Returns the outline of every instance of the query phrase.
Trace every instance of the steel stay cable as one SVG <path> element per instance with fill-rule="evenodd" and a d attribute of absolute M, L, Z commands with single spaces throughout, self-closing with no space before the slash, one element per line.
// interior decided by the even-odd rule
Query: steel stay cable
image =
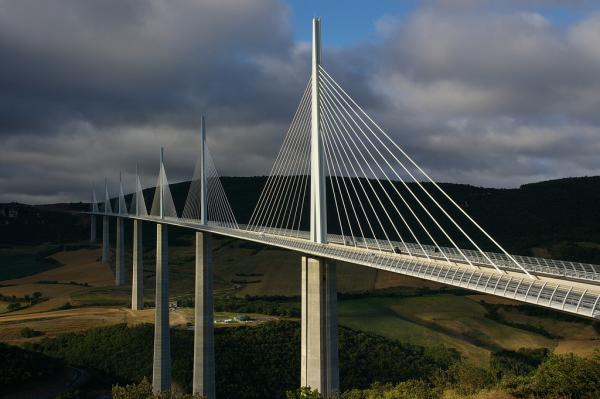
<path fill-rule="evenodd" d="M 298 188 L 299 194 L 294 196 L 294 201 L 293 205 L 294 213 L 292 218 L 292 214 L 291 209 L 286 222 L 286 229 L 287 231 L 291 216 L 292 225 L 290 230 L 293 231 L 295 223 L 298 210 L 298 206 L 301 202 L 301 198 L 305 197 L 306 193 L 304 185 L 305 177 L 306 170 L 310 168 L 310 133 L 308 130 L 307 135 L 309 138 L 308 143 L 308 147 L 305 152 L 306 152 L 304 159 L 301 165 L 301 168 L 298 172 L 298 177 L 299 183 Z"/>
<path fill-rule="evenodd" d="M 283 220 L 288 212 L 289 207 L 295 198 L 296 189 L 299 178 L 299 174 L 295 173 L 296 169 L 290 172 L 291 176 L 286 179 L 284 189 L 285 195 L 281 200 L 286 202 L 285 207 L 281 215 L 282 221 L 282 228 L 283 226 Z M 298 144 L 299 150 L 292 152 L 292 155 L 300 154 L 310 140 L 310 136 L 306 131 L 309 122 L 308 113 L 306 119 L 300 119 L 298 129 L 298 133 L 301 140 Z M 291 191 L 288 196 L 288 183 L 289 183 Z M 295 167 L 296 162 L 291 163 L 291 167 Z M 279 215 L 277 215 L 277 223 L 279 220 Z M 292 201 L 288 201 L 291 196 Z M 275 226 L 276 222 L 271 225 Z M 289 221 L 289 215 L 288 217 L 288 223 Z M 287 222 L 286 227 L 287 229 Z"/>
<path fill-rule="evenodd" d="M 200 179 L 202 158 L 200 155 L 196 160 L 190 186 L 182 214 L 183 219 L 184 218 L 190 219 L 194 218 L 198 220 L 200 219 L 199 210 L 199 206 L 197 202 L 200 196 L 199 191 L 197 187 Z"/>
<path fill-rule="evenodd" d="M 412 255 L 405 243 L 401 235 L 397 229 L 385 206 L 383 204 L 372 184 L 369 178 L 367 177 L 365 172 L 350 145 L 343 134 L 342 137 L 347 146 L 366 179 L 368 184 L 388 219 L 405 248 L 410 255 Z M 372 168 L 358 147 L 350 134 L 347 134 L 359 154 L 384 192 L 387 193 L 380 181 L 375 174 Z M 373 209 L 381 228 L 385 235 L 391 247 L 393 252 L 395 248 L 389 239 L 388 235 L 379 217 L 377 212 Z M 341 114 L 346 124 L 352 131 L 356 135 L 354 128 L 349 123 L 345 116 Z M 334 105 L 339 113 L 335 116 L 343 127 L 342 121 L 339 118 L 340 110 L 335 103 Z M 327 93 L 323 92 L 324 96 L 323 98 L 327 105 L 331 106 L 327 97 Z M 346 133 L 351 133 L 347 130 L 346 128 Z"/>
<path fill-rule="evenodd" d="M 281 212 L 283 211 L 283 202 L 288 194 L 289 179 L 287 177 L 293 167 L 293 163 L 289 161 L 293 159 L 298 147 L 306 140 L 301 136 L 302 130 L 300 126 L 304 120 L 304 115 L 308 115 L 309 107 L 306 107 L 304 112 L 293 122 L 293 127 L 295 134 L 295 141 L 291 144 L 294 148 L 289 148 L 286 155 L 282 160 L 285 164 L 285 168 L 280 175 L 279 183 L 275 187 L 275 198 L 269 202 L 276 205 L 275 211 L 271 210 L 267 216 L 267 220 L 264 224 L 265 228 L 263 231 L 267 231 L 271 232 L 277 221 Z M 278 209 L 280 205 L 282 209 Z"/>
<path fill-rule="evenodd" d="M 339 148 L 336 141 L 332 140 L 339 154 L 341 159 L 348 176 L 350 183 L 354 190 L 359 205 L 362 210 L 370 230 L 372 235 L 374 238 L 378 249 L 381 250 L 381 247 L 377 239 L 369 219 L 369 217 L 362 203 L 359 198 L 358 190 L 356 190 L 353 180 L 348 170 L 347 163 L 345 162 L 340 149 Z M 322 114 L 326 117 L 321 120 L 323 121 L 326 129 L 328 128 L 333 131 L 333 126 L 330 121 L 327 112 Z M 351 164 L 355 175 L 359 181 L 359 184 L 366 197 L 366 193 L 362 184 L 358 178 L 356 171 Z M 349 161 L 348 156 L 344 148 L 341 149 L 344 150 L 344 154 Z M 363 239 L 368 248 L 367 241 L 363 235 Z"/>
<path fill-rule="evenodd" d="M 325 158 L 327 170 L 329 175 L 329 179 L 333 195 L 336 212 L 338 219 L 340 227 L 342 239 L 345 246 L 346 241 L 344 233 L 343 223 L 341 218 L 337 200 L 337 196 L 335 192 L 335 188 L 333 184 L 335 178 L 339 189 L 339 182 L 337 182 L 337 178 L 334 173 L 331 172 L 330 161 L 331 163 L 331 156 L 329 153 L 329 149 L 326 140 L 325 135 L 323 135 L 323 142 L 325 150 Z"/>
<path fill-rule="evenodd" d="M 297 230 L 296 237 L 299 237 L 301 226 L 303 212 L 304 208 L 304 204 L 306 196 L 307 189 L 309 177 L 310 175 L 310 159 L 309 157 L 309 162 L 307 162 L 307 167 L 306 167 L 304 180 L 303 187 L 303 192 L 302 201 L 300 207 L 300 214 L 298 220 L 298 226 Z"/>
<path fill-rule="evenodd" d="M 272 167 L 267 180 L 255 207 L 246 228 L 250 228 L 252 226 L 252 222 L 259 207 L 262 207 L 263 203 L 261 202 L 270 183 L 274 172 L 276 167 L 278 166 L 278 162 L 286 145 L 286 144 L 290 137 L 290 133 L 291 125 L 284 138 L 284 140 Z M 300 102 L 292 119 L 292 124 L 295 119 L 302 106 L 303 102 L 305 101 L 307 92 L 310 86 L 310 79 L 309 79 Z"/>
<path fill-rule="evenodd" d="M 390 168 L 408 191 L 421 207 L 438 228 L 446 237 L 452 244 L 470 266 L 474 267 L 470 260 L 456 244 L 452 239 L 448 233 L 444 230 L 435 218 L 431 214 L 427 208 L 404 181 L 391 166 L 387 161 L 388 160 L 384 158 L 384 159 Z M 450 262 L 446 254 L 433 238 L 430 234 L 428 234 L 438 249 L 443 255 L 446 260 Z M 416 181 L 415 179 L 405 167 L 398 161 L 401 165 L 407 172 Z M 420 220 L 417 219 L 421 225 Z"/>
<path fill-rule="evenodd" d="M 533 277 L 524 267 L 517 262 L 515 258 L 511 255 L 465 211 L 415 162 L 406 152 L 391 139 L 379 125 L 375 122 L 371 118 L 325 70 L 321 67 L 325 77 L 330 79 L 336 87 L 340 89 L 344 94 L 361 112 L 384 136 L 391 143 L 414 165 L 442 194 L 490 240 L 497 247 L 516 265 L 527 275 L 531 278 Z M 495 267 L 498 271 L 502 270 L 479 248 L 479 252 L 490 261 L 491 265 Z M 423 188 L 417 180 L 413 178 L 434 202 L 445 212 L 445 211 L 435 200 L 428 191 Z M 387 147 L 369 127 L 368 128 L 387 150 L 387 148 Z M 389 152 L 397 159 L 393 153 L 388 149 Z M 453 219 L 448 215 L 449 218 L 455 223 Z M 462 227 L 457 226 L 462 232 Z M 403 165 L 398 159 L 397 162 Z M 464 233 L 468 239 L 468 234 Z M 411 174 L 406 168 L 408 174 Z"/>
<path fill-rule="evenodd" d="M 387 215 L 387 211 L 381 202 L 374 189 L 369 179 L 345 137 L 341 130 L 339 134 L 334 129 L 334 141 L 338 140 L 346 155 L 349 159 L 345 149 L 347 147 L 359 168 L 363 176 L 366 180 L 369 186 Z M 394 247 L 390 240 L 388 235 L 380 219 L 378 214 L 361 182 L 361 177 L 357 173 L 353 163 L 351 161 L 351 166 L 357 178 L 373 214 L 374 214 L 380 227 L 383 232 L 391 250 L 394 251 Z M 328 109 L 324 109 L 324 113 L 332 119 L 335 117 L 343 128 L 344 126 L 338 115 L 335 115 L 331 109 L 331 114 Z M 347 146 L 345 148 L 341 142 L 340 138 L 341 136 Z M 372 231 L 375 241 L 377 237 L 373 231 Z M 327 99 L 323 97 L 327 105 Z M 356 199 L 360 201 L 360 197 Z M 345 129 L 346 133 L 349 132 Z"/>
<path fill-rule="evenodd" d="M 294 184 L 292 190 L 292 201 L 288 202 L 289 209 L 289 213 L 287 206 L 284 214 L 284 218 L 287 213 L 287 217 L 285 223 L 285 230 L 288 231 L 289 229 L 290 218 L 292 223 L 292 229 L 293 229 L 295 217 L 297 212 L 297 206 L 300 201 L 300 195 L 302 195 L 302 186 L 304 167 L 307 162 L 309 162 L 309 158 L 308 153 L 304 156 L 301 154 L 304 152 L 302 147 L 298 154 L 299 162 L 300 169 L 295 171 L 294 178 Z M 306 137 L 310 137 L 309 136 L 308 132 L 304 133 Z M 309 143 L 309 139 L 305 142 Z M 292 214 L 294 215 L 292 219 Z"/>
<path fill-rule="evenodd" d="M 277 190 L 280 184 L 280 177 L 287 166 L 285 161 L 288 155 L 291 144 L 297 140 L 297 131 L 296 126 L 300 114 L 296 113 L 288 130 L 286 137 L 286 141 L 281 149 L 282 158 L 279 158 L 274 166 L 275 170 L 268 178 L 268 187 L 264 190 L 266 194 L 263 198 L 261 204 L 261 210 L 257 217 L 254 230 L 258 230 L 264 226 L 265 213 L 268 208 L 274 201 L 271 200 L 272 193 Z M 299 106 L 298 112 L 304 113 L 307 108 L 308 97 L 304 97 L 303 102 Z"/>
<path fill-rule="evenodd" d="M 406 207 L 408 208 L 412 215 L 417 221 L 436 246 L 440 251 L 442 251 L 426 228 L 421 222 L 416 215 L 410 206 L 405 200 L 398 190 L 391 181 L 383 169 L 379 164 L 373 155 L 368 149 L 360 137 L 356 136 L 367 151 L 375 163 L 379 168 L 384 175 L 389 184 L 392 186 Z M 430 258 L 427 252 L 424 248 L 408 223 L 394 202 L 389 195 L 386 189 L 383 189 L 388 199 L 393 205 L 396 211 L 407 228 L 413 237 L 423 253 L 429 260 Z M 406 243 L 403 242 L 404 246 L 407 247 Z M 374 176 L 376 174 L 371 170 Z M 406 248 L 409 253 L 411 252 Z"/>
<path fill-rule="evenodd" d="M 224 224 L 231 225 L 234 229 L 235 223 L 231 220 L 235 221 L 235 218 L 231 219 L 229 212 L 233 212 L 230 208 L 229 203 L 220 182 L 220 178 L 214 164 L 214 161 L 210 155 L 207 157 L 209 162 L 209 166 L 212 170 L 213 176 L 212 176 L 215 193 L 217 197 L 220 202 L 223 209 L 223 216 L 222 214 Z"/>
<path fill-rule="evenodd" d="M 351 200 L 351 194 L 345 179 L 343 173 L 338 157 L 329 141 L 330 141 L 329 137 L 330 135 L 328 126 L 325 122 L 323 125 L 323 129 L 325 133 L 324 137 L 327 144 L 330 148 L 332 157 L 338 167 L 339 173 L 347 195 L 348 199 L 356 220 L 357 222 L 359 219 L 358 214 L 355 208 L 354 204 Z M 357 223 L 362 239 L 362 241 L 366 248 L 369 248 L 365 239 L 361 224 Z M 352 231 L 352 224 L 348 215 L 346 211 L 347 221 L 351 231 Z M 354 246 L 356 247 L 356 241 L 353 231 L 352 236 Z M 345 203 L 343 193 L 340 194 L 345 208 Z M 332 165 L 334 165 L 334 173 L 335 171 L 335 166 L 332 160 Z M 347 172 L 348 176 L 350 174 Z M 341 152 L 340 155 L 341 158 Z"/>
<path fill-rule="evenodd" d="M 295 127 L 297 122 L 298 114 L 297 112 L 289 128 L 283 145 L 281 148 L 281 156 L 284 158 L 280 158 L 275 162 L 274 169 L 275 169 L 269 177 L 263 191 L 265 195 L 259 203 L 260 207 L 260 211 L 257 215 L 257 219 L 255 222 L 256 227 L 252 230 L 257 230 L 265 224 L 263 220 L 265 212 L 271 202 L 272 193 L 279 184 L 279 177 L 282 171 L 282 168 L 286 167 L 284 160 L 288 153 L 290 143 L 296 139 L 296 131 Z M 306 106 L 306 96 L 299 106 L 298 112 L 303 112 Z"/>
<path fill-rule="evenodd" d="M 217 188 L 225 204 L 226 210 L 231 223 L 235 228 L 240 228 L 237 224 L 236 218 L 223 186 L 219 175 L 213 159 L 209 151 L 208 156 L 209 162 L 215 172 L 217 180 Z"/>
<path fill-rule="evenodd" d="M 478 249 L 480 253 L 484 255 L 491 265 L 493 265 L 496 270 L 501 271 L 493 261 L 486 255 L 485 255 L 477 245 L 448 214 L 430 194 L 417 180 L 407 168 L 398 160 L 398 161 L 403 168 L 417 184 L 442 211 L 474 246 Z M 470 260 L 452 239 L 448 233 L 443 229 L 436 219 L 433 218 L 430 213 L 426 208 L 423 208 L 426 212 L 432 219 L 436 225 L 444 234 L 462 256 L 466 260 L 469 265 L 473 266 Z M 367 124 L 359 118 L 363 124 L 369 128 Z M 361 132 L 368 138 L 368 137 L 361 128 Z M 349 108 L 351 106 L 342 98 Z M 352 109 L 356 116 L 359 117 L 357 113 Z"/>
<path fill-rule="evenodd" d="M 289 139 L 282 148 L 282 158 L 279 159 L 276 171 L 269 177 L 270 183 L 268 195 L 263 198 L 262 208 L 261 212 L 257 218 L 258 220 L 256 231 L 259 226 L 266 226 L 264 219 L 269 216 L 265 212 L 271 204 L 276 203 L 271 198 L 272 194 L 275 190 L 275 195 L 278 195 L 278 190 L 284 170 L 289 165 L 285 162 L 289 155 L 290 148 L 297 140 L 298 135 L 297 126 L 299 118 L 305 113 L 308 108 L 308 96 L 305 96 L 302 101 L 299 108 L 299 112 L 295 115 L 289 128 L 287 136 Z"/>
<path fill-rule="evenodd" d="M 260 204 L 270 179 L 274 172 L 286 143 L 290 136 L 290 127 L 284 138 L 284 140 L 272 167 L 267 180 L 251 216 L 248 222 L 247 228 L 248 227 L 252 226 L 252 222 L 256 212 Z M 311 86 L 311 80 L 310 77 L 306 86 L 302 97 L 292 119 L 292 124 L 301 108 L 303 103 L 307 97 L 307 93 Z"/>

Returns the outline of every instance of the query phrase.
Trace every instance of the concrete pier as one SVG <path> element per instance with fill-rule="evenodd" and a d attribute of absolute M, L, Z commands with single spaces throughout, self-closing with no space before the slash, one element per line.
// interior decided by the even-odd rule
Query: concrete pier
<path fill-rule="evenodd" d="M 124 241 L 125 243 L 124 234 L 124 219 L 118 216 L 116 227 L 116 243 L 115 250 L 116 261 L 115 268 L 115 285 L 120 286 L 124 284 L 124 279 L 125 266 L 124 264 L 125 256 Z"/>
<path fill-rule="evenodd" d="M 132 269 L 132 281 L 131 306 L 132 310 L 140 310 L 144 308 L 143 291 L 143 249 L 142 220 L 133 220 L 133 245 L 132 252 L 133 256 L 132 261 L 133 266 Z"/>
<path fill-rule="evenodd" d="M 194 345 L 193 382 L 193 393 L 198 394 L 208 399 L 215 399 L 215 371 L 214 348 L 213 283 L 212 247 L 211 243 L 212 238 L 210 233 L 196 232 L 196 239 L 195 316 Z"/>
<path fill-rule="evenodd" d="M 96 240 L 97 223 L 96 216 L 94 215 L 90 215 L 91 220 L 90 221 L 90 242 L 94 243 Z"/>
<path fill-rule="evenodd" d="M 107 216 L 103 216 L 103 224 L 102 257 L 102 263 L 108 263 L 109 261 L 109 217 Z"/>
<path fill-rule="evenodd" d="M 153 390 L 155 393 L 167 391 L 171 390 L 171 364 L 170 341 L 169 319 L 168 268 L 168 229 L 167 225 L 161 224 L 157 224 L 156 265 L 155 332 L 154 341 L 153 380 L 152 379 Z"/>
<path fill-rule="evenodd" d="M 317 390 L 326 397 L 334 396 L 339 390 L 338 334 L 337 327 L 337 305 L 336 272 L 335 263 L 327 263 L 322 259 L 302 257 L 301 264 L 302 274 L 301 291 L 301 386 Z"/>

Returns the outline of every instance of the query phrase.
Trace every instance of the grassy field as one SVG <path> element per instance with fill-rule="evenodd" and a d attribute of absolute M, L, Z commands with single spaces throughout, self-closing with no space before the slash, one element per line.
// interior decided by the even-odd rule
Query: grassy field
<path fill-rule="evenodd" d="M 396 298 L 360 298 L 362 299 L 344 300 L 339 302 L 338 313 L 339 324 L 357 330 L 380 335 L 401 341 L 428 347 L 439 345 L 455 348 L 464 356 L 475 363 L 486 364 L 489 360 L 490 351 L 460 338 L 452 336 L 404 318 L 394 311 L 393 307 L 398 305 L 403 300 Z"/>
<path fill-rule="evenodd" d="M 215 288 L 232 290 L 235 295 L 273 295 L 296 296 L 300 295 L 300 255 L 292 252 L 266 247 L 251 243 L 246 243 L 231 239 L 222 239 L 214 242 Z M 376 270 L 348 264 L 339 264 L 337 280 L 339 291 L 344 292 L 364 291 L 373 289 L 377 274 Z"/>
<path fill-rule="evenodd" d="M 382 335 L 405 342 L 426 346 L 442 345 L 455 348 L 467 359 L 478 365 L 487 365 L 491 351 L 501 349 L 515 350 L 523 347 L 532 348 L 546 347 L 559 353 L 572 352 L 583 355 L 590 355 L 595 348 L 600 348 L 600 334 L 588 323 L 584 320 L 559 321 L 539 316 L 528 316 L 517 306 L 512 306 L 509 311 L 501 310 L 504 319 L 509 322 L 541 327 L 557 337 L 553 338 L 487 318 L 487 309 L 479 302 L 484 296 L 469 297 L 444 294 L 435 294 L 430 296 L 420 296 L 404 298 L 392 297 L 376 297 L 345 300 L 340 301 L 338 311 L 339 323 L 354 329 Z"/>
<path fill-rule="evenodd" d="M 557 337 L 554 349 L 556 353 L 562 353 L 573 352 L 582 355 L 591 355 L 595 350 L 600 349 L 600 338 L 599 329 L 595 327 L 590 323 L 585 323 L 581 321 L 577 322 L 575 317 L 571 320 L 559 320 L 553 317 L 547 317 L 533 316 L 519 310 L 517 306 L 499 310 L 499 314 L 505 319 L 511 322 L 529 325 L 540 328 L 548 332 Z"/>
<path fill-rule="evenodd" d="M 483 306 L 467 297 L 450 295 L 437 295 L 414 298 L 408 298 L 391 307 L 399 315 L 419 324 L 426 325 L 452 336 L 472 342 L 481 347 L 486 347 L 492 349 L 507 349 L 514 350 L 524 347 L 553 347 L 556 342 L 538 334 L 511 327 L 485 317 L 487 311 Z"/>
<path fill-rule="evenodd" d="M 456 348 L 467 360 L 479 365 L 487 365 L 491 350 L 546 347 L 561 353 L 570 351 L 585 355 L 600 347 L 600 336 L 595 328 L 586 321 L 554 319 L 526 313 L 515 302 L 485 295 L 454 295 L 438 291 L 441 285 L 359 266 L 341 264 L 337 266 L 339 292 L 348 293 L 387 289 L 372 295 L 340 300 L 338 314 L 340 324 L 354 329 L 381 335 L 401 341 L 429 347 L 439 345 Z M 37 291 L 42 293 L 43 301 L 18 311 L 6 312 L 7 303 L 0 303 L 0 341 L 18 343 L 37 338 L 24 338 L 19 335 L 24 326 L 41 331 L 47 336 L 99 326 L 125 322 L 132 324 L 153 321 L 153 308 L 135 312 L 129 310 L 131 286 L 114 287 L 114 261 L 110 266 L 99 263 L 100 249 L 82 249 L 53 254 L 52 258 L 58 267 L 25 277 L 0 282 L 0 294 L 20 297 Z M 300 283 L 299 256 L 289 252 L 221 238 L 214 240 L 215 295 L 263 295 L 298 296 Z M 194 247 L 190 244 L 170 247 L 170 294 L 173 298 L 193 294 L 194 274 Z M 155 271 L 154 251 L 150 246 L 144 253 L 144 295 L 146 303 L 150 305 L 154 302 Z M 181 309 L 171 313 L 171 324 L 184 326 L 193 321 L 192 309 Z M 489 318 L 489 306 L 480 302 L 500 306 L 497 319 Z M 126 282 L 131 278 L 131 257 L 126 255 Z M 547 333 L 543 334 L 518 325 L 539 328 Z M 418 293 L 424 287 L 430 288 L 430 293 Z M 218 317 L 231 316 L 225 313 Z"/>
<path fill-rule="evenodd" d="M 17 278 L 29 275 L 34 274 L 60 266 L 55 260 L 46 258 L 44 254 L 58 249 L 57 245 L 40 245 L 38 246 L 19 246 L 0 248 L 0 281 Z"/>

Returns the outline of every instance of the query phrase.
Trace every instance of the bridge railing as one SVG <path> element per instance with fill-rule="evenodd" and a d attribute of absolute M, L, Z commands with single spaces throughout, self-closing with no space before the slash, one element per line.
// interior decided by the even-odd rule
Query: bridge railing
<path fill-rule="evenodd" d="M 302 252 L 404 274 L 448 284 L 485 293 L 493 294 L 533 304 L 541 305 L 590 317 L 600 317 L 598 306 L 600 295 L 567 285 L 556 284 L 530 278 L 526 276 L 521 277 L 500 273 L 493 269 L 482 269 L 471 267 L 464 263 L 443 261 L 435 259 L 418 258 L 391 252 L 374 251 L 348 246 L 319 244 L 303 239 L 282 235 L 277 235 L 261 232 L 242 230 L 237 233 L 239 237 L 261 242 Z"/>
<path fill-rule="evenodd" d="M 583 263 L 524 256 L 518 255 L 512 255 L 525 269 L 533 274 L 552 276 L 571 279 L 600 282 L 600 272 L 597 265 Z M 446 256 L 449 260 L 458 264 L 465 264 L 465 258 L 455 248 L 447 247 L 438 248 L 432 245 L 396 242 L 392 241 L 392 245 L 402 252 L 406 252 L 403 248 L 408 247 L 411 256 L 429 258 L 440 261 L 445 261 Z M 327 242 L 346 246 L 350 248 L 360 248 L 367 249 L 371 252 L 394 253 L 393 248 L 382 248 L 378 251 L 378 244 L 376 240 L 371 238 L 361 238 L 329 234 Z M 308 231 L 271 228 L 248 230 L 248 225 L 240 224 L 239 229 L 253 234 L 275 236 L 289 237 L 308 241 L 309 235 Z M 522 272 L 506 255 L 493 252 L 484 252 L 500 269 L 518 272 Z M 494 267 L 480 252 L 474 250 L 462 249 L 462 253 L 476 266 Z M 181 222 L 188 224 L 192 227 L 199 222 L 195 219 L 175 218 L 166 216 L 163 220 L 174 223 Z M 234 230 L 229 224 L 209 220 L 208 225 L 213 227 Z M 106 215 L 122 217 L 127 215 L 115 213 L 111 213 Z M 161 218 L 149 215 L 147 219 L 157 221 Z M 440 249 L 445 253 L 445 257 L 440 255 Z"/>
<path fill-rule="evenodd" d="M 503 273 L 489 267 L 481 268 L 477 264 L 469 265 L 462 259 L 448 261 L 434 257 L 417 256 L 350 245 L 345 245 L 340 236 L 332 235 L 330 242 L 335 245 L 315 243 L 303 237 L 296 237 L 288 231 L 273 231 L 269 233 L 247 230 L 242 224 L 238 230 L 215 223 L 200 225 L 197 220 L 168 217 L 161 219 L 155 216 L 138 217 L 137 218 L 154 222 L 162 221 L 183 227 L 203 230 L 238 238 L 245 239 L 309 254 L 380 269 L 481 292 L 500 296 L 594 318 L 600 318 L 600 294 L 570 285 L 567 280 L 563 285 L 528 277 L 522 273 L 516 274 Z M 541 262 L 537 266 L 541 273 L 560 276 L 588 276 L 597 281 L 596 272 L 581 272 L 575 269 L 577 264 L 572 262 L 548 261 L 545 265 Z M 539 258 L 521 257 L 519 259 L 528 261 L 524 266 L 529 267 Z M 128 215 L 112 213 L 107 216 L 127 217 Z M 511 269 L 509 263 L 505 269 L 519 273 L 518 269 Z M 433 248 L 427 247 L 426 250 L 436 253 Z M 558 270 L 563 263 L 566 270 Z M 498 257 L 499 262 L 504 258 Z"/>
<path fill-rule="evenodd" d="M 600 272 L 596 265 L 581 263 L 516 255 L 512 255 L 526 270 L 535 274 L 543 274 L 576 279 L 600 281 Z M 440 248 L 449 260 L 460 263 L 465 263 L 464 255 L 474 264 L 489 267 L 494 267 L 478 250 L 462 249 L 463 255 L 456 248 L 446 247 L 438 248 L 432 245 L 390 241 L 392 245 L 402 252 L 406 246 L 412 255 L 440 260 L 446 260 L 440 253 Z M 376 251 L 381 244 L 376 240 L 371 238 L 362 238 L 329 234 L 328 242 L 349 246 L 362 247 Z M 519 272 L 521 271 L 508 256 L 498 253 L 485 251 L 484 253 L 500 268 Z M 310 232 L 277 228 L 266 228 L 262 230 L 256 228 L 252 231 L 284 236 L 308 239 Z M 392 248 L 382 248 L 381 251 L 392 252 Z M 247 225 L 240 225 L 240 229 L 247 230 Z"/>

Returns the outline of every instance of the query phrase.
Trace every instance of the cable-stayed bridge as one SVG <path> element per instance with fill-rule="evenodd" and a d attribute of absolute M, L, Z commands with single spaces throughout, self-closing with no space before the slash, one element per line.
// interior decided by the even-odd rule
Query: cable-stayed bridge
<path fill-rule="evenodd" d="M 121 181 L 118 195 L 113 205 L 106 182 L 102 203 L 92 192 L 92 241 L 95 237 L 97 216 L 103 216 L 103 262 L 109 261 L 109 217 L 117 218 L 116 261 L 116 284 L 124 284 L 123 220 L 134 220 L 132 309 L 143 307 L 142 295 L 141 221 L 157 224 L 157 260 L 155 350 L 153 384 L 156 391 L 170 389 L 170 355 L 168 323 L 168 266 L 167 225 L 178 226 L 197 231 L 196 256 L 196 315 L 193 391 L 214 398 L 214 366 L 212 289 L 211 234 L 218 234 L 299 252 L 303 255 L 300 274 L 302 281 L 302 361 L 301 386 L 310 386 L 329 396 L 338 390 L 335 261 L 342 261 L 407 275 L 592 318 L 600 318 L 600 266 L 512 255 L 469 215 L 467 204 L 459 204 L 435 182 L 343 88 L 321 64 L 320 20 L 313 20 L 312 72 L 268 178 L 251 215 L 244 225 L 238 222 L 205 141 L 204 117 L 200 131 L 199 155 L 184 207 L 180 211 L 176 207 L 169 186 L 162 149 L 154 197 L 148 211 L 139 177 L 128 206 Z"/>

